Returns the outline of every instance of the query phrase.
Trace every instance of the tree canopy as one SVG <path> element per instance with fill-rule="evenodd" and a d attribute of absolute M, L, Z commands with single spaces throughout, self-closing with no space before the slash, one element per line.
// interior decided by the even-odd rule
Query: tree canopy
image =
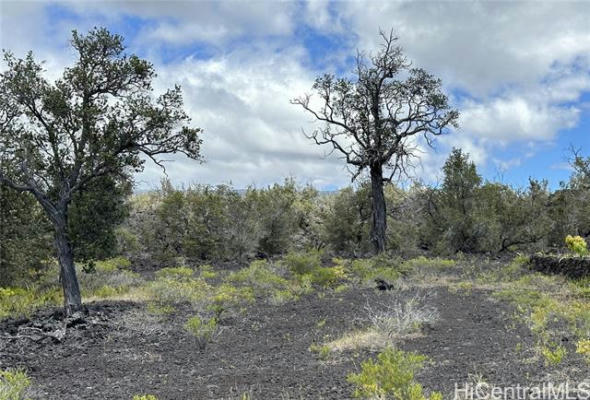
<path fill-rule="evenodd" d="M 156 74 L 152 64 L 134 55 L 126 55 L 122 37 L 102 28 L 93 28 L 86 36 L 73 31 L 71 45 L 79 56 L 73 66 L 66 68 L 61 77 L 54 82 L 48 81 L 43 75 L 43 65 L 35 60 L 31 52 L 23 59 L 15 57 L 11 52 L 3 52 L 7 69 L 0 74 L 0 89 L 3 95 L 0 101 L 0 183 L 17 191 L 31 193 L 42 206 L 54 227 L 67 307 L 81 305 L 79 291 L 73 263 L 68 224 L 69 206 L 74 194 L 91 185 L 97 178 L 122 176 L 141 170 L 147 158 L 162 166 L 159 155 L 171 153 L 182 153 L 193 159 L 200 159 L 200 129 L 189 126 L 190 119 L 184 110 L 181 90 L 178 85 L 156 97 L 153 93 L 151 83 Z"/>

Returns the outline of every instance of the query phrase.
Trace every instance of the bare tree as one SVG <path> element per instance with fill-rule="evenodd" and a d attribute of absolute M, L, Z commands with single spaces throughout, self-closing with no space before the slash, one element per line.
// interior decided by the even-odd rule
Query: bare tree
<path fill-rule="evenodd" d="M 353 79 L 326 74 L 316 79 L 313 88 L 321 100 L 320 106 L 312 106 L 312 96 L 307 94 L 293 100 L 292 103 L 300 106 L 320 121 L 324 122 L 325 126 L 305 135 L 320 145 L 329 145 L 352 166 L 352 180 L 368 169 L 372 186 L 372 217 L 371 240 L 377 253 L 385 251 L 386 217 L 386 207 L 383 189 L 384 182 L 390 181 L 398 174 L 405 174 L 413 159 L 418 157 L 419 150 L 415 136 L 422 135 L 428 145 L 432 144 L 433 137 L 445 133 L 449 125 L 456 126 L 458 112 L 450 108 L 447 97 L 441 90 L 441 81 L 419 68 L 412 68 L 400 46 L 396 45 L 397 37 L 380 32 L 383 42 L 378 52 L 367 57 L 362 53 L 357 54 Z"/>
<path fill-rule="evenodd" d="M 0 74 L 0 184 L 20 192 L 30 192 L 42 206 L 53 226 L 66 312 L 70 314 L 81 306 L 81 295 L 74 265 L 74 258 L 68 230 L 68 210 L 74 194 L 82 190 L 99 177 L 120 175 L 141 170 L 145 160 L 142 154 L 160 164 L 159 155 L 179 152 L 195 159 L 199 158 L 200 142 L 199 129 L 188 127 L 189 118 L 184 111 L 180 87 L 174 87 L 155 99 L 151 92 L 151 81 L 155 74 L 152 64 L 135 56 L 125 56 L 122 37 L 111 34 L 105 29 L 95 29 L 84 36 L 73 31 L 72 45 L 79 55 L 77 62 L 65 71 L 62 77 L 54 83 L 48 82 L 42 75 L 42 65 L 36 62 L 30 52 L 25 59 L 17 59 L 10 53 L 4 53 L 7 69 Z"/>

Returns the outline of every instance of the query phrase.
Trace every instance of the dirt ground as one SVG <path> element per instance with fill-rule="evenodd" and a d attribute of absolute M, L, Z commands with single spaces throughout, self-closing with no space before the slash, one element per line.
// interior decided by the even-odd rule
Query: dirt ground
<path fill-rule="evenodd" d="M 309 350 L 310 345 L 339 337 L 344 333 L 366 325 L 363 312 L 365 304 L 379 301 L 388 295 L 371 288 L 354 288 L 342 293 L 311 294 L 279 307 L 258 302 L 243 313 L 221 320 L 221 333 L 202 351 L 198 350 L 193 338 L 183 329 L 183 324 L 191 315 L 190 309 L 180 310 L 164 319 L 148 314 L 140 303 L 97 303 L 89 305 L 89 315 L 82 321 L 74 322 L 61 343 L 49 338 L 38 340 L 24 338 L 11 340 L 0 339 L 0 368 L 24 366 L 33 382 L 32 399 L 131 399 L 134 394 L 154 394 L 160 399 L 240 399 L 245 392 L 253 399 L 350 399 L 353 388 L 345 379 L 349 373 L 358 371 L 362 361 L 376 354 L 366 350 L 334 354 L 325 361 Z M 427 391 L 438 390 L 447 398 L 453 398 L 454 387 L 478 378 L 495 385 L 533 384 L 548 379 L 547 373 L 573 380 L 587 378 L 584 361 L 555 370 L 545 366 L 542 357 L 533 357 L 534 338 L 529 329 L 514 320 L 512 306 L 492 300 L 488 292 L 475 290 L 463 293 L 451 293 L 444 287 L 428 289 L 428 296 L 440 314 L 438 322 L 423 326 L 422 333 L 396 343 L 402 350 L 419 352 L 429 357 L 430 361 L 417 377 Z M 54 322 L 54 314 L 45 311 L 28 320 L 6 320 L 0 323 L 0 333 L 6 335 L 28 331 L 22 327 L 46 329 Z M 564 334 L 563 343 L 572 346 Z M 403 295 L 411 295 L 413 288 Z"/>

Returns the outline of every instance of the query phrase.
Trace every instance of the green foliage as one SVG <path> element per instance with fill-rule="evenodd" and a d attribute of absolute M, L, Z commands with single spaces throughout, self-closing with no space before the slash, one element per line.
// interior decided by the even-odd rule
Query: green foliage
<path fill-rule="evenodd" d="M 384 186 L 384 193 L 386 201 L 386 208 L 388 212 L 387 219 L 387 249 L 400 255 L 411 256 L 415 254 L 418 249 L 420 234 L 420 227 L 424 224 L 423 205 L 420 196 L 423 189 L 420 185 L 414 185 L 408 190 L 403 190 L 390 183 Z"/>
<path fill-rule="evenodd" d="M 292 301 L 295 301 L 299 298 L 297 294 L 290 290 L 274 290 L 268 299 L 268 303 L 275 306 L 279 306 Z"/>
<path fill-rule="evenodd" d="M 258 251 L 267 255 L 283 254 L 289 250 L 293 236 L 297 233 L 299 220 L 297 211 L 295 207 L 298 198 L 297 189 L 293 180 L 287 179 L 283 185 L 275 184 L 264 190 L 258 190 L 251 188 L 245 193 L 245 198 L 254 203 L 256 208 L 258 217 L 260 222 L 261 234 L 258 246 Z"/>
<path fill-rule="evenodd" d="M 583 238 L 579 236 L 575 236 L 567 235 L 565 239 L 565 242 L 568 249 L 573 252 L 579 256 L 584 256 L 588 255 L 588 251 L 586 242 Z"/>
<path fill-rule="evenodd" d="M 444 259 L 437 257 L 433 258 L 429 258 L 422 256 L 405 261 L 402 263 L 401 270 L 406 273 L 418 267 L 423 268 L 431 269 L 442 270 L 448 269 L 454 267 L 457 263 L 453 260 L 448 259 Z"/>
<path fill-rule="evenodd" d="M 82 305 L 72 255 L 84 258 L 107 252 L 114 248 L 113 224 L 117 223 L 119 209 L 104 199 L 105 194 L 111 202 L 120 199 L 109 185 L 122 176 L 142 171 L 146 158 L 158 159 L 162 154 L 181 153 L 193 159 L 200 159 L 200 129 L 191 127 L 189 117 L 183 109 L 182 91 L 178 85 L 154 97 L 151 84 L 156 72 L 148 61 L 126 53 L 122 37 L 102 28 L 93 28 L 84 36 L 73 30 L 71 44 L 76 55 L 74 64 L 66 68 L 59 79 L 46 79 L 42 63 L 36 61 L 30 51 L 24 59 L 17 58 L 10 52 L 4 52 L 5 69 L 0 74 L 1 101 L 0 114 L 6 117 L 0 131 L 0 183 L 20 192 L 32 192 L 53 224 L 61 269 L 67 311 Z M 39 111 L 31 112 L 31 104 L 39 105 Z M 88 195 L 95 189 L 99 195 Z"/>
<path fill-rule="evenodd" d="M 469 156 L 455 148 L 444 165 L 445 179 L 441 189 L 425 189 L 421 196 L 426 212 L 424 223 L 421 227 L 421 241 L 429 248 L 440 254 L 451 254 L 459 251 L 466 252 L 489 252 L 493 253 L 516 250 L 522 248 L 542 248 L 552 226 L 548 205 L 549 201 L 549 194 L 546 181 L 536 181 L 531 179 L 527 190 L 518 190 L 504 184 L 489 182 L 483 184 L 473 162 L 469 161 Z"/>
<path fill-rule="evenodd" d="M 352 395 L 357 398 L 390 398 L 398 400 L 427 400 L 423 392 L 422 386 L 414 380 L 414 375 L 422 368 L 427 357 L 413 353 L 408 353 L 389 347 L 378 355 L 376 360 L 368 360 L 362 363 L 360 373 L 348 375 L 347 380 L 357 387 Z M 440 394 L 432 394 L 429 400 L 440 399 Z"/>
<path fill-rule="evenodd" d="M 145 395 L 134 395 L 132 399 L 133 400 L 158 400 L 158 399 L 155 395 L 147 394 Z"/>
<path fill-rule="evenodd" d="M 292 273 L 299 275 L 310 274 L 321 266 L 321 253 L 318 251 L 310 251 L 305 253 L 299 252 L 298 253 L 292 252 L 288 253 L 287 255 L 283 257 L 282 262 Z"/>
<path fill-rule="evenodd" d="M 170 267 L 159 269 L 161 270 L 156 271 L 156 277 L 162 279 L 188 280 L 194 275 L 194 271 L 188 267 L 181 266 L 179 267 Z"/>
<path fill-rule="evenodd" d="M 160 305 L 168 306 L 183 303 L 188 303 L 196 305 L 209 304 L 212 287 L 205 281 L 201 279 L 188 278 L 184 275 L 174 275 L 170 276 L 160 277 L 148 284 L 147 288 L 153 301 Z"/>
<path fill-rule="evenodd" d="M 95 270 L 101 272 L 113 272 L 117 270 L 121 270 L 129 268 L 131 266 L 131 262 L 127 258 L 121 257 L 115 257 L 108 259 L 95 261 L 94 265 Z"/>
<path fill-rule="evenodd" d="M 319 285 L 323 287 L 335 287 L 342 282 L 347 278 L 347 274 L 343 266 L 339 265 L 340 266 L 328 267 L 318 267 L 312 271 L 311 278 L 313 283 Z"/>
<path fill-rule="evenodd" d="M 78 274 L 82 291 L 85 296 L 104 298 L 114 297 L 129 292 L 131 288 L 139 286 L 142 282 L 140 275 L 129 270 L 131 263 L 129 260 L 123 257 L 117 257 L 105 260 L 90 261 L 84 265 L 81 265 Z"/>
<path fill-rule="evenodd" d="M 544 346 L 541 350 L 542 355 L 545 359 L 546 364 L 551 365 L 555 365 L 560 364 L 567 353 L 566 349 L 560 345 L 554 345 L 550 347 Z"/>
<path fill-rule="evenodd" d="M 352 261 L 337 259 L 334 260 L 336 264 L 344 265 L 345 270 L 349 271 L 351 277 L 355 278 L 358 282 L 364 282 L 371 281 L 378 278 L 390 281 L 394 281 L 410 271 L 411 267 L 409 267 L 398 259 L 383 254 L 371 258 L 350 260 Z"/>
<path fill-rule="evenodd" d="M 73 197 L 70 205 L 68 222 L 70 238 L 72 242 L 74 254 L 77 260 L 104 259 L 116 256 L 118 249 L 116 231 L 117 227 L 125 221 L 129 213 L 129 205 L 126 201 L 132 192 L 132 185 L 127 179 L 104 176 L 92 181 L 85 190 L 76 192 Z"/>
<path fill-rule="evenodd" d="M 53 253 L 53 237 L 49 223 L 42 209 L 31 194 L 25 193 L 18 193 L 0 184 L 0 285 L 15 285 L 19 283 L 26 283 L 28 270 L 38 271 L 42 270 L 47 266 L 47 261 Z"/>
<path fill-rule="evenodd" d="M 217 319 L 219 319 L 222 313 L 230 308 L 253 303 L 255 299 L 252 288 L 246 287 L 237 288 L 228 284 L 222 284 L 214 289 L 214 292 L 209 309 L 214 312 Z"/>
<path fill-rule="evenodd" d="M 312 353 L 317 353 L 319 358 L 324 361 L 328 359 L 329 358 L 331 354 L 331 350 L 329 346 L 325 345 L 319 345 L 314 343 L 309 347 L 309 351 L 314 352 Z"/>
<path fill-rule="evenodd" d="M 31 383 L 30 379 L 24 371 L 16 369 L 8 369 L 6 370 L 0 370 L 0 400 L 25 400 L 26 392 Z"/>
<path fill-rule="evenodd" d="M 326 238 L 327 243 L 331 249 L 340 254 L 349 255 L 363 254 L 369 251 L 371 247 L 369 239 L 369 221 L 371 213 L 370 196 L 370 185 L 364 184 L 359 187 L 356 191 L 352 188 L 348 187 L 329 197 L 329 205 L 324 214 L 323 223 L 324 234 Z"/>
<path fill-rule="evenodd" d="M 42 307 L 49 306 L 54 306 L 61 303 L 61 293 L 58 287 L 42 290 L 38 287 L 32 287 L 27 289 L 23 288 L 0 288 L 0 318 L 10 317 L 27 316 Z"/>
<path fill-rule="evenodd" d="M 198 316 L 194 316 L 188 320 L 185 324 L 185 328 L 196 340 L 197 345 L 200 350 L 203 350 L 210 341 L 217 330 L 217 322 L 215 318 L 211 318 L 207 320 L 203 320 Z"/>
<path fill-rule="evenodd" d="M 454 148 L 443 166 L 444 178 L 441 190 L 433 194 L 429 202 L 431 209 L 432 220 L 434 231 L 429 232 L 426 240 L 432 242 L 432 239 L 437 239 L 441 243 L 433 243 L 443 248 L 448 248 L 450 252 L 459 251 L 469 252 L 476 250 L 480 234 L 477 230 L 474 219 L 474 211 L 476 207 L 477 191 L 481 184 L 481 179 L 473 162 L 469 160 L 469 156 L 461 150 Z"/>
<path fill-rule="evenodd" d="M 289 287 L 289 281 L 278 274 L 272 264 L 265 260 L 255 260 L 248 267 L 232 273 L 227 277 L 228 281 L 238 283 L 251 288 L 262 295 L 268 294 L 275 290 L 283 290 Z"/>
<path fill-rule="evenodd" d="M 577 342 L 576 347 L 576 353 L 580 354 L 586 357 L 586 358 L 590 363 L 590 339 L 582 339 Z"/>
<path fill-rule="evenodd" d="M 214 270 L 214 268 L 210 265 L 202 265 L 198 267 L 199 277 L 202 279 L 211 279 L 215 278 L 218 274 Z"/>

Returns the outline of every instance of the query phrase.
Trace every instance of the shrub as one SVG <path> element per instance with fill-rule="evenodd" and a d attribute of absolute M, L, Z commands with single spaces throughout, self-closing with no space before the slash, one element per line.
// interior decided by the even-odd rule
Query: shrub
<path fill-rule="evenodd" d="M 351 275 L 356 278 L 359 282 L 367 282 L 377 278 L 384 279 L 388 281 L 395 281 L 403 275 L 409 272 L 409 267 L 397 259 L 389 257 L 386 255 L 380 255 L 371 258 L 361 259 L 356 259 L 349 262 L 344 261 L 345 265 L 347 264 Z M 338 263 L 342 263 L 343 260 L 334 259 Z"/>
<path fill-rule="evenodd" d="M 267 301 L 272 305 L 277 306 L 299 299 L 297 295 L 288 290 L 275 290 Z"/>
<path fill-rule="evenodd" d="M 581 354 L 587 358 L 590 362 L 590 339 L 587 339 L 583 340 L 579 340 L 577 343 L 576 353 Z"/>
<path fill-rule="evenodd" d="M 206 321 L 202 320 L 199 316 L 194 316 L 188 320 L 185 324 L 185 329 L 191 334 L 195 337 L 198 348 L 201 350 L 205 349 L 206 345 L 210 341 L 217 330 L 217 323 L 215 318 L 211 318 Z"/>
<path fill-rule="evenodd" d="M 296 186 L 293 180 L 287 179 L 283 185 L 276 184 L 265 189 L 261 190 L 250 188 L 244 196 L 246 200 L 254 206 L 260 226 L 260 232 L 258 246 L 258 250 L 267 255 L 282 254 L 288 251 L 299 228 L 297 211 L 295 205 L 298 196 Z"/>
<path fill-rule="evenodd" d="M 286 289 L 289 285 L 288 280 L 277 274 L 275 269 L 270 263 L 265 260 L 255 260 L 248 267 L 232 273 L 226 278 L 231 282 L 240 283 L 255 290 L 265 295 L 270 293 L 275 290 L 281 290 Z"/>
<path fill-rule="evenodd" d="M 157 400 L 159 399 L 155 396 L 150 394 L 145 394 L 147 395 L 134 395 L 132 400 Z"/>
<path fill-rule="evenodd" d="M 200 266 L 199 267 L 199 277 L 202 279 L 212 279 L 216 277 L 218 273 L 214 271 L 212 266 L 210 265 L 202 265 Z"/>
<path fill-rule="evenodd" d="M 126 259 L 122 258 L 114 258 L 114 259 L 92 262 L 86 265 L 94 265 L 94 271 L 90 273 L 83 273 L 79 274 L 80 284 L 83 292 L 83 296 L 96 297 L 102 298 L 116 296 L 130 291 L 131 287 L 136 286 L 143 282 L 139 274 L 126 269 L 130 266 L 130 262 Z M 83 272 L 85 267 L 81 266 Z"/>
<path fill-rule="evenodd" d="M 588 251 L 586 242 L 583 238 L 579 236 L 575 236 L 567 235 L 565 239 L 565 242 L 568 249 L 573 252 L 579 256 L 584 256 L 588 255 Z"/>
<path fill-rule="evenodd" d="M 337 266 L 333 267 L 319 267 L 314 270 L 311 275 L 312 281 L 314 283 L 324 287 L 333 287 L 339 283 L 346 278 L 346 273 L 343 266 Z"/>
<path fill-rule="evenodd" d="M 313 272 L 321 266 L 321 258 L 320 260 L 321 253 L 318 251 L 309 251 L 311 252 L 301 253 L 290 252 L 283 258 L 283 262 L 292 273 L 299 275 L 309 274 Z"/>
<path fill-rule="evenodd" d="M 13 317 L 29 315 L 37 309 L 46 306 L 53 306 L 62 303 L 62 295 L 60 289 L 55 287 L 45 290 L 41 290 L 37 287 L 27 288 L 0 288 L 0 319 L 11 316 Z"/>
<path fill-rule="evenodd" d="M 437 310 L 424 304 L 425 298 L 417 295 L 405 301 L 395 300 L 375 306 L 367 304 L 365 310 L 374 330 L 389 337 L 411 334 L 419 330 L 424 323 L 432 323 L 438 319 L 438 314 Z"/>
<path fill-rule="evenodd" d="M 452 268 L 457 263 L 453 260 L 440 258 L 439 257 L 433 258 L 429 258 L 422 256 L 416 258 L 408 260 L 403 263 L 401 268 L 403 272 L 408 272 L 415 268 L 421 267 L 426 268 L 442 270 Z"/>
<path fill-rule="evenodd" d="M 197 304 L 209 301 L 209 298 L 212 288 L 208 283 L 200 279 L 191 279 L 179 280 L 168 278 L 159 278 L 152 282 L 148 285 L 148 289 L 153 300 L 161 305 L 170 305 L 188 302 L 192 304 Z"/>
<path fill-rule="evenodd" d="M 253 303 L 255 300 L 252 289 L 247 287 L 241 288 L 237 288 L 228 284 L 223 284 L 215 289 L 215 293 L 212 298 L 212 303 L 208 308 L 215 313 L 216 320 L 220 318 L 222 313 L 232 307 L 239 306 L 239 305 Z"/>
<path fill-rule="evenodd" d="M 178 267 L 169 267 L 160 269 L 156 273 L 156 278 L 167 279 L 184 280 L 188 279 L 192 277 L 194 272 L 191 268 L 182 266 Z"/>
<path fill-rule="evenodd" d="M 369 239 L 370 217 L 370 186 L 362 183 L 356 191 L 350 187 L 345 188 L 334 194 L 331 194 L 328 198 L 329 204 L 326 211 L 323 213 L 322 224 L 324 232 L 325 240 L 330 248 L 334 251 L 341 254 L 352 255 L 364 254 L 371 249 L 371 243 Z"/>
<path fill-rule="evenodd" d="M 357 374 L 350 374 L 346 380 L 356 386 L 353 396 L 357 398 L 391 398 L 397 400 L 427 400 L 423 392 L 422 386 L 414 380 L 414 375 L 422 368 L 427 357 L 414 353 L 408 353 L 389 347 L 377 356 L 377 361 L 372 360 L 368 360 L 362 363 L 361 372 Z M 441 398 L 439 393 L 434 393 L 429 397 L 432 400 Z"/>
<path fill-rule="evenodd" d="M 125 269 L 131 267 L 131 262 L 127 259 L 123 257 L 117 257 L 108 259 L 94 262 L 96 270 L 104 272 L 112 272 L 118 269 Z"/>
<path fill-rule="evenodd" d="M 561 363 L 567 352 L 565 348 L 560 345 L 555 346 L 551 346 L 554 348 L 550 348 L 545 346 L 540 350 L 542 354 L 545 359 L 546 364 L 552 365 L 556 365 Z"/>
<path fill-rule="evenodd" d="M 30 380 L 24 371 L 16 369 L 9 369 L 5 370 L 0 370 L 0 400 L 21 400 L 25 399 L 25 393 L 30 384 Z"/>
<path fill-rule="evenodd" d="M 330 356 L 331 352 L 331 348 L 329 346 L 325 345 L 312 344 L 309 348 L 309 352 L 310 351 L 314 353 L 317 353 L 319 358 L 322 360 L 327 360 Z"/>

